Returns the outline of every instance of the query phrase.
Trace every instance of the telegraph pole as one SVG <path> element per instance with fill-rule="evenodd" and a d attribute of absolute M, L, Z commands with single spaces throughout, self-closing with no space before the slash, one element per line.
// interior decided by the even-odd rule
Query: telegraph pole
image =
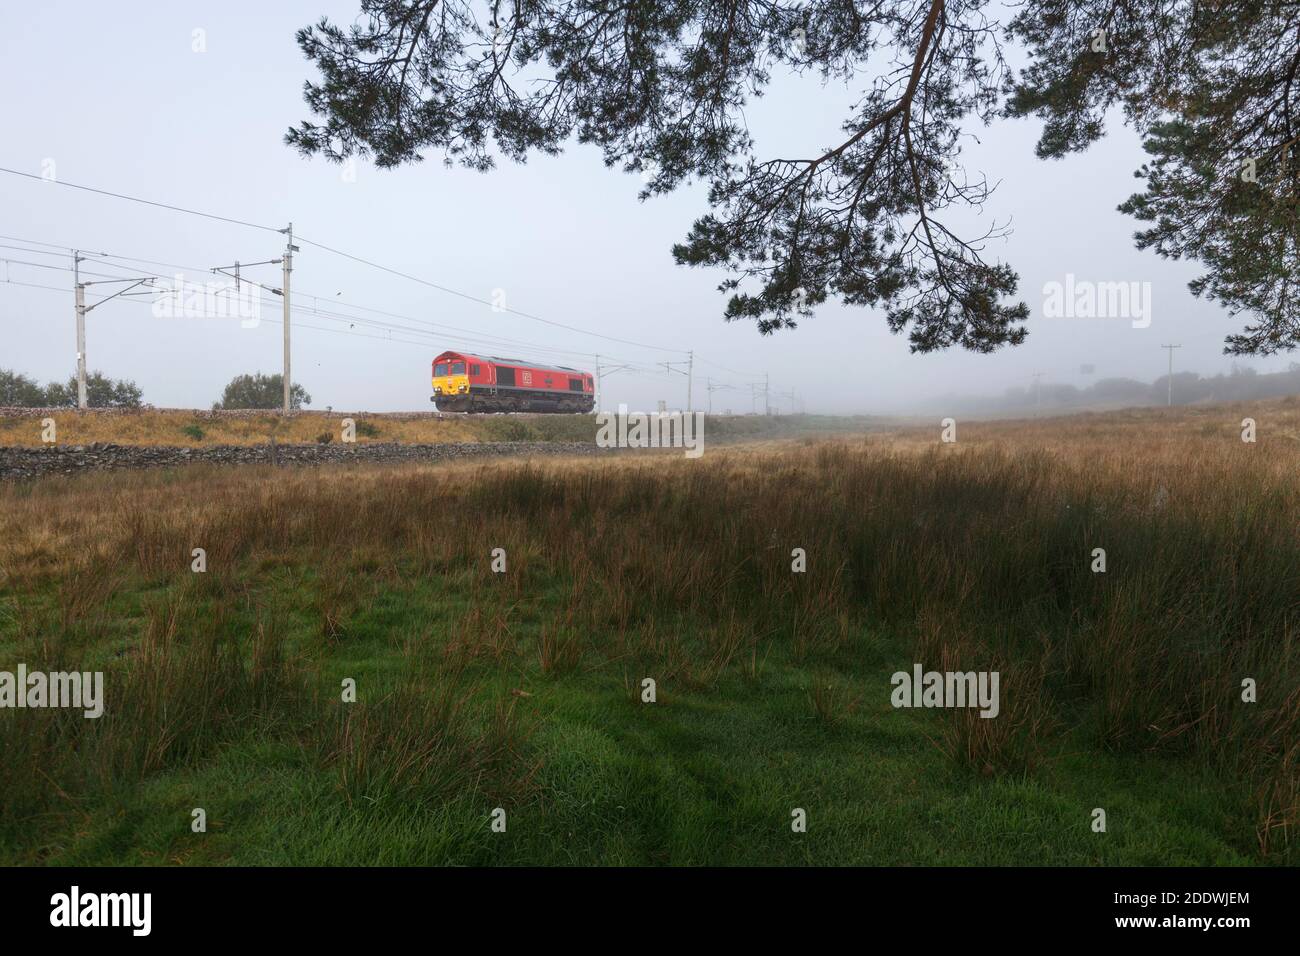
<path fill-rule="evenodd" d="M 723 383 L 714 383 L 711 378 L 706 377 L 706 388 L 708 395 L 708 414 L 712 416 L 712 395 L 714 391 L 721 389 L 732 389 L 733 386 Z"/>
<path fill-rule="evenodd" d="M 86 370 L 85 317 L 89 311 L 119 296 L 136 294 L 131 291 L 140 286 L 153 287 L 155 277 L 112 279 L 86 283 L 81 282 L 79 278 L 79 262 L 85 259 L 74 249 L 74 277 L 76 300 L 77 338 L 77 365 L 78 409 L 86 409 L 88 405 Z M 125 288 L 89 306 L 85 303 L 85 288 L 89 285 L 123 284 L 128 283 Z"/>
<path fill-rule="evenodd" d="M 1170 351 L 1169 352 L 1168 393 L 1167 404 L 1170 408 L 1172 405 L 1172 386 L 1173 364 L 1173 350 L 1177 348 L 1182 347 L 1181 344 L 1167 344 L 1160 346 Z"/>
<path fill-rule="evenodd" d="M 686 362 L 679 361 L 665 362 L 658 363 L 665 368 L 667 374 L 674 372 L 688 376 L 688 412 L 691 399 L 691 390 L 690 383 L 691 373 L 693 369 L 693 353 L 688 353 L 690 356 L 690 361 Z M 679 366 L 684 364 L 688 368 L 684 370 L 674 366 Z"/>
<path fill-rule="evenodd" d="M 292 253 L 298 249 L 293 244 L 293 227 L 291 222 L 286 229 L 287 242 L 282 264 L 283 272 L 283 413 L 289 413 L 291 406 L 291 377 L 290 344 L 291 307 L 290 298 L 290 277 L 292 269 Z"/>
<path fill-rule="evenodd" d="M 687 413 L 693 412 L 692 392 L 693 382 L 693 351 L 688 351 L 688 390 Z"/>
<path fill-rule="evenodd" d="M 221 267 L 213 267 L 210 271 L 215 274 L 229 276 L 235 279 L 235 287 L 237 295 L 242 289 L 242 262 L 236 261 L 233 266 Z M 263 288 L 275 295 L 284 295 L 283 290 L 264 286 L 259 283 L 250 280 L 250 284 L 259 289 Z M 283 260 L 278 258 L 261 262 L 247 263 L 251 266 L 256 266 L 272 264 L 282 264 Z"/>
<path fill-rule="evenodd" d="M 73 250 L 76 324 L 78 403 L 78 409 L 87 409 L 86 362 L 85 321 L 85 303 L 84 288 L 79 278 L 79 263 L 83 259 L 78 250 Z"/>
<path fill-rule="evenodd" d="M 631 368 L 631 366 L 626 364 L 607 366 L 602 369 L 599 355 L 596 355 L 596 372 L 595 376 L 596 398 L 596 411 L 600 410 L 603 397 L 603 390 L 601 382 L 604 375 Z"/>
<path fill-rule="evenodd" d="M 770 416 L 770 395 L 769 374 L 765 372 L 764 381 L 765 409 L 765 415 Z"/>

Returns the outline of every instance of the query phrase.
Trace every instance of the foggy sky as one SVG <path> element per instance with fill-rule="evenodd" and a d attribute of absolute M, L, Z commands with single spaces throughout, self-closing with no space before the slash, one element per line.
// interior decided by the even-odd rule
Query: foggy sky
<path fill-rule="evenodd" d="M 603 167 L 598 148 L 570 145 L 565 153 L 481 174 L 442 166 L 440 155 L 391 172 L 360 163 L 353 183 L 337 165 L 301 158 L 281 142 L 286 129 L 307 117 L 301 84 L 315 75 L 294 42 L 294 31 L 324 15 L 350 23 L 356 0 L 293 0 L 272 4 L 193 2 L 7 4 L 0 16 L 1 165 L 39 175 L 50 160 L 59 179 L 279 227 L 292 221 L 297 234 L 484 299 L 503 289 L 509 308 L 657 348 L 615 343 L 507 314 L 303 245 L 294 265 L 295 304 L 347 312 L 340 301 L 470 330 L 441 337 L 398 331 L 355 330 L 380 339 L 298 327 L 298 323 L 345 331 L 349 325 L 295 314 L 294 376 L 313 395 L 313 409 L 429 410 L 429 362 L 444 346 L 576 366 L 630 362 L 648 368 L 695 351 L 694 406 L 706 407 L 706 380 L 735 387 L 713 392 L 714 409 L 750 410 L 750 381 L 770 372 L 773 393 L 797 389 L 809 412 L 905 413 L 922 399 L 950 393 L 996 394 L 1033 379 L 1084 386 L 1100 377 L 1127 376 L 1150 381 L 1166 373 L 1165 342 L 1181 342 L 1176 369 L 1212 374 L 1230 368 L 1221 338 L 1243 324 L 1185 288 L 1199 268 L 1135 250 L 1131 236 L 1139 224 L 1114 208 L 1140 185 L 1131 175 L 1144 158 L 1136 137 L 1116 121 L 1108 138 L 1083 155 L 1046 163 L 1032 156 L 1039 123 L 1022 120 L 973 129 L 962 159 L 999 183 L 979 222 L 1012 220 L 1011 238 L 991 244 L 986 256 L 1013 263 L 1032 314 L 1027 344 L 985 356 L 959 351 L 912 356 L 906 337 L 889 334 L 882 311 L 827 304 L 793 330 L 762 338 L 751 324 L 723 322 L 722 272 L 676 267 L 669 252 L 707 208 L 702 183 L 641 203 L 639 177 Z M 279 257 L 284 241 L 277 235 L 0 174 L 0 235 L 206 268 Z M 139 383 L 147 401 L 159 406 L 208 407 L 236 373 L 280 370 L 281 326 L 267 322 L 248 330 L 232 319 L 157 319 L 146 304 L 131 300 L 108 303 L 88 315 L 88 366 Z M 45 381 L 68 378 L 76 366 L 72 282 L 69 272 L 0 263 L 0 364 Z M 805 155 L 837 143 L 854 91 L 778 75 L 770 92 L 745 110 L 762 156 Z M 1152 322 L 1140 330 L 1127 319 L 1044 318 L 1043 286 L 1069 274 L 1079 280 L 1151 282 Z M 604 405 L 685 405 L 686 377 L 660 372 L 615 373 L 605 379 Z M 67 266 L 69 259 L 0 248 L 0 257 Z M 1234 361 L 1266 372 L 1285 368 L 1294 356 Z M 262 266 L 247 274 L 278 287 L 279 267 Z M 518 340 L 526 344 L 472 343 L 476 335 Z M 191 50 L 196 28 L 205 31 L 206 53 Z M 357 312 L 369 321 L 412 322 Z"/>

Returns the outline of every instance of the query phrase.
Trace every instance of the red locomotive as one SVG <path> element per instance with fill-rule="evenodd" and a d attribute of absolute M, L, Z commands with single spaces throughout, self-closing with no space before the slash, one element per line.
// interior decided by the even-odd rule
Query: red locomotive
<path fill-rule="evenodd" d="M 508 358 L 484 357 L 447 350 L 434 359 L 432 373 L 433 401 L 439 411 L 460 412 L 591 412 L 594 407 L 594 381 L 591 374 L 567 367 L 541 365 Z"/>

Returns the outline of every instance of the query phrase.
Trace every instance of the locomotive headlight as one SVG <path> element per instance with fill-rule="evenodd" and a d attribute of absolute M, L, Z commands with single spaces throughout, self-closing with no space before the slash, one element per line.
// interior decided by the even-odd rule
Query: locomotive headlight
<path fill-rule="evenodd" d="M 433 391 L 434 389 L 435 394 L 441 394 L 442 391 L 441 386 L 437 386 L 435 385 Z"/>
<path fill-rule="evenodd" d="M 458 387 L 458 391 L 463 392 L 467 391 L 467 386 L 463 384 Z"/>

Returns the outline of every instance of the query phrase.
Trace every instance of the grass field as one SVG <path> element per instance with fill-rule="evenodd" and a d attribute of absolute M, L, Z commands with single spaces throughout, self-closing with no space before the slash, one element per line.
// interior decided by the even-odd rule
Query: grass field
<path fill-rule="evenodd" d="M 282 470 L 257 467 L 102 474 L 0 486 L 0 669 L 104 670 L 106 710 L 98 721 L 57 710 L 0 710 L 0 863 L 1247 864 L 1295 864 L 1300 803 L 1300 540 L 1297 529 L 1300 403 L 1280 403 L 959 426 L 956 444 L 940 444 L 938 427 L 874 434 L 770 441 L 710 450 L 699 461 L 668 453 L 614 459 Z M 985 721 L 969 710 L 892 708 L 890 676 L 913 667 L 1000 672 L 1001 714 Z M 1242 443 L 1240 421 L 1257 419 L 1258 443 Z M 192 548 L 206 549 L 207 572 L 191 572 Z M 506 549 L 506 573 L 492 573 L 492 548 Z M 792 548 L 806 549 L 807 572 L 792 572 Z M 206 810 L 207 833 L 191 832 L 193 809 Z M 1092 572 L 1093 548 L 1106 549 L 1106 573 Z M 1258 702 L 1242 702 L 1244 678 L 1258 684 Z M 491 829 L 493 809 L 506 811 L 506 832 Z M 794 810 L 806 811 L 807 832 L 792 831 Z M 1092 830 L 1094 809 L 1106 810 L 1106 832 Z M 643 679 L 656 681 L 656 701 L 643 702 Z M 356 703 L 341 700 L 346 679 L 356 681 Z"/>

